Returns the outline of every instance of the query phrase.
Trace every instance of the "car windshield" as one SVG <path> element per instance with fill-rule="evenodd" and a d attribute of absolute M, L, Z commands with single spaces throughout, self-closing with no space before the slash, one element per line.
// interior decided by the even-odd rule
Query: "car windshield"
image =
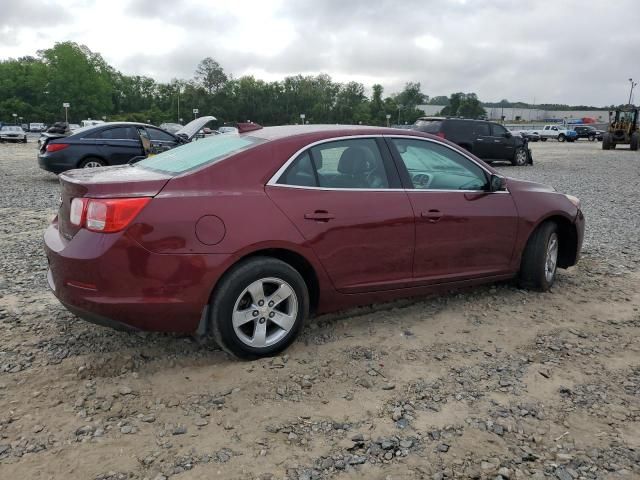
<path fill-rule="evenodd" d="M 179 174 L 197 168 L 206 164 L 212 164 L 241 151 L 248 149 L 257 144 L 265 141 L 256 137 L 242 136 L 218 135 L 186 144 L 140 161 L 135 165 L 172 174 Z"/>
<path fill-rule="evenodd" d="M 20 131 L 21 129 L 20 127 L 14 126 L 4 126 L 3 125 L 2 130 L 9 131 Z"/>

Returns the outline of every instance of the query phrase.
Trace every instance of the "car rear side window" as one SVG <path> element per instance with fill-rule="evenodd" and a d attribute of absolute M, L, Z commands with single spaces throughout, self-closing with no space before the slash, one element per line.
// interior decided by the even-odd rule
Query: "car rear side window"
<path fill-rule="evenodd" d="M 360 139 L 340 140 L 323 143 L 315 146 L 295 159 L 291 165 L 279 179 L 276 183 L 297 186 L 309 186 L 336 189 L 389 189 L 389 182 L 384 163 L 375 139 L 369 138 Z"/>
<path fill-rule="evenodd" d="M 472 161 L 448 147 L 432 142 L 419 140 L 399 138 L 393 138 L 392 140 L 408 172 L 414 189 L 423 190 L 485 190 L 487 180 L 483 170 Z"/>
<path fill-rule="evenodd" d="M 490 136 L 490 133 L 489 124 L 481 122 L 478 122 L 475 126 L 475 131 L 476 135 L 481 136 Z"/>
<path fill-rule="evenodd" d="M 85 136 L 85 138 L 112 139 L 115 140 L 140 140 L 136 129 L 132 126 L 124 126 L 122 127 L 118 127 L 110 128 L 91 133 Z"/>
<path fill-rule="evenodd" d="M 248 136 L 226 135 L 218 135 L 184 145 L 161 153 L 138 162 L 135 166 L 139 166 L 172 174 L 178 174 L 209 164 L 213 164 L 232 155 L 251 148 L 265 141 L 258 138 Z"/>

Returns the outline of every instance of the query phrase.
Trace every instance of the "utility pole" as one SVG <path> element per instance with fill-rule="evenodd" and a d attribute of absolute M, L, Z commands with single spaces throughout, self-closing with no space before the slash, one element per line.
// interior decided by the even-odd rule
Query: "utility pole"
<path fill-rule="evenodd" d="M 634 82 L 632 78 L 630 78 L 628 79 L 631 85 L 630 90 L 629 99 L 628 104 L 631 105 L 632 96 L 633 92 L 635 86 L 637 86 L 637 82 Z"/>

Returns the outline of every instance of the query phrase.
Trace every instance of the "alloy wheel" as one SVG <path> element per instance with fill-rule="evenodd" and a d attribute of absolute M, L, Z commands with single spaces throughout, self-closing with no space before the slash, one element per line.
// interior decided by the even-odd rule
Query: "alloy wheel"
<path fill-rule="evenodd" d="M 269 277 L 255 281 L 245 288 L 236 300 L 232 315 L 232 322 L 235 333 L 240 341 L 249 346 L 256 348 L 264 348 L 276 344 L 288 334 L 294 326 L 298 315 L 298 300 L 295 291 L 288 283 L 281 279 L 273 277 Z"/>
<path fill-rule="evenodd" d="M 96 161 L 88 161 L 88 162 L 84 164 L 83 168 L 95 168 L 102 167 L 102 165 L 100 162 Z"/>
<path fill-rule="evenodd" d="M 552 233 L 548 241 L 546 254 L 545 259 L 545 278 L 548 283 L 552 282 L 555 276 L 557 261 L 559 245 L 558 241 L 558 237 L 556 233 Z"/>
<path fill-rule="evenodd" d="M 527 161 L 527 154 L 525 150 L 521 149 L 516 152 L 516 164 L 519 166 L 525 165 Z"/>

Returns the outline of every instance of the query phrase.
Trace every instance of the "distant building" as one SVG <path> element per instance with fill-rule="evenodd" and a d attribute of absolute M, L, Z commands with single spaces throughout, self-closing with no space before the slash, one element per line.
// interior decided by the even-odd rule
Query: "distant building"
<path fill-rule="evenodd" d="M 608 110 L 603 110 L 581 111 L 577 110 L 573 111 L 547 110 L 532 108 L 490 107 L 484 107 L 490 120 L 501 120 L 504 114 L 504 121 L 513 122 L 535 122 L 568 121 L 581 119 L 586 117 L 593 118 L 598 123 L 606 123 L 608 120 Z M 425 115 L 435 115 L 442 110 L 445 106 L 431 105 L 419 105 L 417 108 L 425 112 Z"/>

